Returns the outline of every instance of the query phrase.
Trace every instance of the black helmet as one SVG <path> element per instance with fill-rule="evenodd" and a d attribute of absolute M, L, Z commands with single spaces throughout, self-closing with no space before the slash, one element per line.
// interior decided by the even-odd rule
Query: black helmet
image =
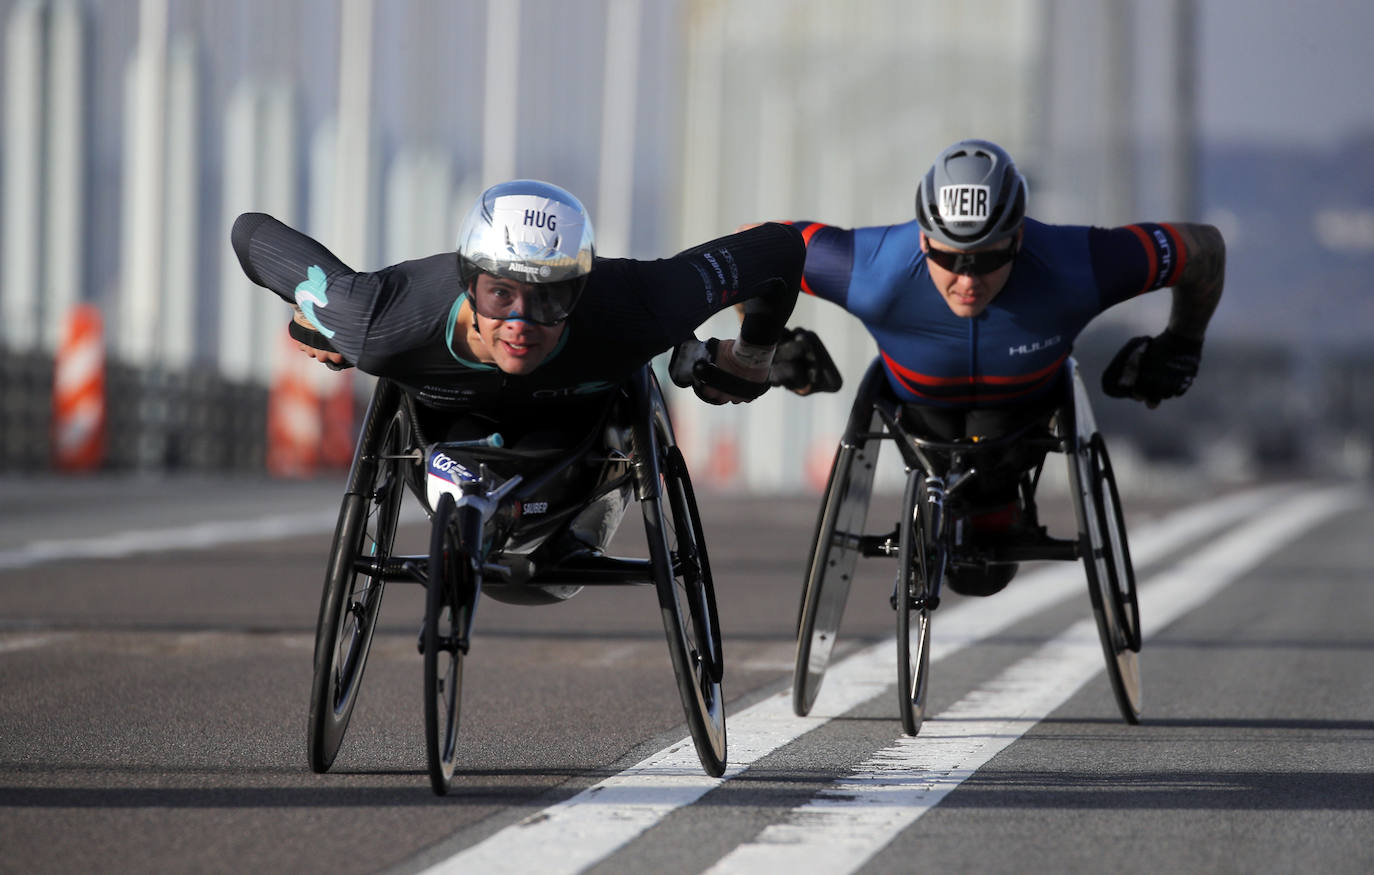
<path fill-rule="evenodd" d="M 982 140 L 971 139 L 958 142 L 942 151 L 918 187 L 915 201 L 917 221 L 928 236 L 948 246 L 964 250 L 988 246 L 1012 236 L 1019 230 L 1025 215 L 1026 183 L 1007 153 L 996 144 Z"/>

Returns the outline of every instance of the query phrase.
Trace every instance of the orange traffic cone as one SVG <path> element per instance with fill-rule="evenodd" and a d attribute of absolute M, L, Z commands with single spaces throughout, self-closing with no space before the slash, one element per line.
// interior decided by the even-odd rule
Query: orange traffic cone
<path fill-rule="evenodd" d="M 73 472 L 96 470 L 104 460 L 106 412 L 105 387 L 105 358 L 103 340 L 103 322 L 99 309 L 90 303 L 74 306 L 69 314 L 55 362 L 53 408 L 53 434 L 54 464 L 58 470 Z"/>
<path fill-rule="evenodd" d="M 300 353 L 296 341 L 283 333 L 283 342 L 268 400 L 266 465 L 270 474 L 285 477 L 305 477 L 314 474 L 319 461 L 321 437 L 321 416 L 320 403 L 309 368 L 319 366 Z"/>

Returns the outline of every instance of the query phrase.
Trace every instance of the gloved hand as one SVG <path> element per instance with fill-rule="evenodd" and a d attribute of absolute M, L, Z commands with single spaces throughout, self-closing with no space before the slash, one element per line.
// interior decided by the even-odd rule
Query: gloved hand
<path fill-rule="evenodd" d="M 713 405 L 729 403 L 746 403 L 762 395 L 769 389 L 767 364 L 749 365 L 737 359 L 733 353 L 734 341 L 711 338 L 704 342 L 693 339 L 681 344 L 673 350 L 669 366 L 669 374 L 675 384 L 684 388 L 692 388 L 699 398 Z"/>
<path fill-rule="evenodd" d="M 842 377 L 818 335 L 802 327 L 794 327 L 778 345 L 769 374 L 769 382 L 774 385 L 782 386 L 800 395 L 807 395 L 816 392 L 834 392 L 839 390 L 843 383 Z"/>
<path fill-rule="evenodd" d="M 1162 399 L 1180 396 L 1190 387 L 1198 371 L 1203 341 L 1183 337 L 1167 330 L 1154 337 L 1142 336 L 1133 338 L 1124 345 L 1103 373 L 1102 386 L 1105 393 L 1113 397 L 1128 397 L 1143 401 L 1151 408 L 1155 408 Z"/>
<path fill-rule="evenodd" d="M 288 332 L 291 338 L 297 341 L 300 350 L 333 370 L 341 370 L 352 367 L 333 347 L 326 336 L 315 328 L 309 321 L 299 307 L 295 307 L 292 321 L 288 324 Z"/>

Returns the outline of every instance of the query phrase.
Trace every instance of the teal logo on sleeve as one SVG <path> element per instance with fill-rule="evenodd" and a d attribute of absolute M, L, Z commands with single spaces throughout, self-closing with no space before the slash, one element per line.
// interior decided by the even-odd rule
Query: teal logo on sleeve
<path fill-rule="evenodd" d="M 307 279 L 295 287 L 295 300 L 309 321 L 327 338 L 332 338 L 336 332 L 324 326 L 317 318 L 314 311 L 316 306 L 323 308 L 329 304 L 326 290 L 327 282 L 325 274 L 321 267 L 312 264 L 307 271 Z"/>

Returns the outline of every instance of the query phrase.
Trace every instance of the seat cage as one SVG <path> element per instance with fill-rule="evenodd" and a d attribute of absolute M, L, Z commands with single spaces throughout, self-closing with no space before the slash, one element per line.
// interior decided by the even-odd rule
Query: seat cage
<path fill-rule="evenodd" d="M 653 568 L 650 559 L 614 557 L 580 543 L 570 550 L 560 537 L 578 515 L 595 503 L 619 491 L 644 498 L 657 488 L 638 443 L 649 427 L 652 376 L 646 365 L 615 391 L 595 425 L 570 446 L 528 450 L 496 446 L 487 441 L 418 443 L 424 436 L 412 429 L 411 449 L 395 459 L 403 468 L 405 481 L 431 517 L 442 493 L 450 492 L 458 503 L 479 506 L 483 520 L 483 587 L 550 587 L 550 599 L 532 593 L 530 603 L 558 602 L 585 585 L 654 584 Z M 361 558 L 359 570 L 390 581 L 426 583 L 428 556 L 392 555 L 377 569 Z M 403 403 L 413 404 L 409 396 L 402 393 Z"/>
<path fill-rule="evenodd" d="M 950 527 L 951 566 L 975 567 L 1035 560 L 1077 560 L 1081 554 L 1078 539 L 1053 538 L 1039 522 L 1034 499 L 1047 452 L 1075 453 L 1079 445 L 1073 418 L 1076 362 L 1070 357 L 1065 365 L 1064 395 L 1048 417 L 1034 419 L 1006 434 L 992 437 L 972 436 L 951 440 L 938 440 L 917 433 L 901 419 L 902 403 L 891 390 L 880 359 L 873 360 L 860 387 L 843 440 L 856 447 L 871 441 L 891 441 L 897 446 L 907 472 L 920 470 L 925 478 L 926 495 L 938 503 L 946 526 Z M 1004 542 L 975 543 L 965 533 L 967 517 L 981 509 L 966 500 L 970 487 L 1012 449 L 1029 450 L 1038 461 L 1019 476 L 1017 486 L 1023 503 L 1024 531 Z M 891 534 L 864 537 L 863 552 L 867 556 L 896 555 L 897 528 Z"/>

